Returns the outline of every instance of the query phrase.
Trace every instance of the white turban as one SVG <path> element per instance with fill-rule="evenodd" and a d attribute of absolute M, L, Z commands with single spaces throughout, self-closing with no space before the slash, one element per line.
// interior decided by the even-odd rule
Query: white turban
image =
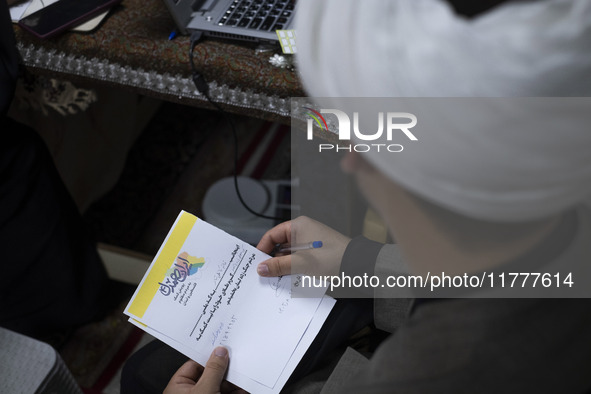
<path fill-rule="evenodd" d="M 398 154 L 364 153 L 369 160 L 388 177 L 421 196 L 448 208 L 472 217 L 497 221 L 521 221 L 545 217 L 572 207 L 591 195 L 591 100 L 586 98 L 591 95 L 591 1 L 575 0 L 556 0 L 508 3 L 474 19 L 465 19 L 456 15 L 446 3 L 440 0 L 300 0 L 297 13 L 298 64 L 306 90 L 312 97 L 330 97 L 321 103 L 336 108 L 347 103 L 346 97 L 437 97 L 439 101 L 428 105 L 415 101 L 415 107 L 428 111 L 427 116 L 418 116 L 417 141 L 405 145 L 405 151 Z M 464 116 L 457 116 L 462 105 Z"/>

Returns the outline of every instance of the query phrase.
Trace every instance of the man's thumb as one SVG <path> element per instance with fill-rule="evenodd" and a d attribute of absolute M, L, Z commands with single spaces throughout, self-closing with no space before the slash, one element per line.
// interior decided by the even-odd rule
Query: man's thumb
<path fill-rule="evenodd" d="M 205 394 L 208 393 L 218 393 L 229 363 L 229 358 L 227 348 L 222 347 L 215 348 L 205 366 L 203 373 L 196 386 L 198 387 L 197 392 Z"/>

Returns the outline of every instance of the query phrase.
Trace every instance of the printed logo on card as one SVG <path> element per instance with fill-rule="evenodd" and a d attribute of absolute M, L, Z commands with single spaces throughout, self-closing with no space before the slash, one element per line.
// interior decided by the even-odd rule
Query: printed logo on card
<path fill-rule="evenodd" d="M 159 290 L 162 295 L 168 296 L 175 293 L 178 285 L 183 283 L 188 277 L 197 273 L 205 264 L 205 259 L 202 257 L 195 257 L 190 255 L 186 252 L 183 252 L 178 255 L 173 266 L 166 272 L 166 277 L 164 281 L 159 283 L 160 287 Z"/>

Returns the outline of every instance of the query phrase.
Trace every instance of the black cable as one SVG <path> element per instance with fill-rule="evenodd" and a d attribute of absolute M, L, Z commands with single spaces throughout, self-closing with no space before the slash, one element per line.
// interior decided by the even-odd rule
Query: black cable
<path fill-rule="evenodd" d="M 235 190 L 240 202 L 247 211 L 256 216 L 266 219 L 277 221 L 283 221 L 283 219 L 278 217 L 266 215 L 255 211 L 247 205 L 240 192 L 237 175 L 238 171 L 238 160 L 239 156 L 238 151 L 238 139 L 235 124 L 231 116 L 216 102 L 212 100 L 209 94 L 209 86 L 202 75 L 202 74 L 197 71 L 193 57 L 194 49 L 202 36 L 202 32 L 193 32 L 191 36 L 191 41 L 189 57 L 192 73 L 192 79 L 196 88 L 207 100 L 216 109 L 221 113 L 229 124 L 233 135 L 234 143 L 234 169 L 233 174 Z"/>

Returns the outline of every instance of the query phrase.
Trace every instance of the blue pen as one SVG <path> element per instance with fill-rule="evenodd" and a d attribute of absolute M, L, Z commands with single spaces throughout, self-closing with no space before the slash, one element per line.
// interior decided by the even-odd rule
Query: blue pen
<path fill-rule="evenodd" d="M 305 250 L 312 249 L 321 248 L 323 245 L 322 241 L 314 241 L 312 242 L 300 244 L 282 244 L 278 246 L 278 252 L 281 253 L 288 253 L 301 250 Z"/>

